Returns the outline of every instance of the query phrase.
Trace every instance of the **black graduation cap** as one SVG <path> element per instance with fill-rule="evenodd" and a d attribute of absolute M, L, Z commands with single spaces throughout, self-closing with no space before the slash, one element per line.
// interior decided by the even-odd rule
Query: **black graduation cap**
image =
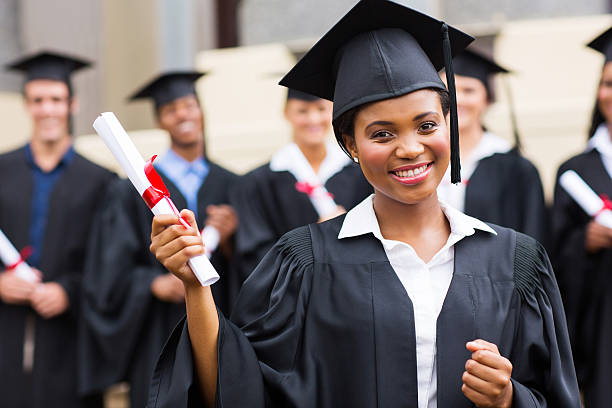
<path fill-rule="evenodd" d="M 347 111 L 362 104 L 400 96 L 424 88 L 446 89 L 437 72 L 446 66 L 451 100 L 451 178 L 454 183 L 460 180 L 459 150 L 455 92 L 451 57 L 466 47 L 474 39 L 442 22 L 391 0 L 361 0 L 333 27 L 328 31 L 279 83 L 285 86 L 334 101 L 333 116 L 334 120 Z M 342 135 L 335 135 L 339 143 L 343 146 Z"/>
<path fill-rule="evenodd" d="M 300 91 L 295 89 L 289 88 L 287 91 L 287 100 L 294 99 L 300 100 L 308 102 L 313 102 L 321 99 L 320 97 Z"/>
<path fill-rule="evenodd" d="M 489 82 L 490 76 L 499 73 L 509 73 L 510 71 L 499 65 L 491 58 L 474 50 L 473 47 L 465 50 L 453 59 L 453 68 L 456 75 L 471 77 L 475 78 L 481 81 L 485 86 L 490 96 Z"/>
<path fill-rule="evenodd" d="M 152 98 L 154 102 L 156 110 L 165 104 L 173 101 L 179 98 L 189 95 L 197 95 L 194 82 L 205 74 L 197 71 L 171 71 L 162 73 L 150 81 L 128 98 L 132 101 L 139 99 Z"/>
<path fill-rule="evenodd" d="M 587 46 L 605 55 L 605 62 L 608 62 L 612 60 L 612 26 L 610 28 L 591 41 Z"/>
<path fill-rule="evenodd" d="M 41 51 L 34 54 L 22 57 L 16 61 L 7 65 L 8 69 L 24 72 L 26 76 L 26 82 L 37 79 L 47 79 L 56 80 L 64 82 L 71 87 L 70 76 L 73 72 L 91 65 L 91 63 L 80 58 L 51 51 Z"/>

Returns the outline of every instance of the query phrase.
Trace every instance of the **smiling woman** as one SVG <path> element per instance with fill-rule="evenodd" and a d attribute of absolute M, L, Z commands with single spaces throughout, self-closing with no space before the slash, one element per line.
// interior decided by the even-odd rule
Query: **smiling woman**
<path fill-rule="evenodd" d="M 444 24 L 390 0 L 362 0 L 335 25 L 280 82 L 286 86 L 332 100 L 335 136 L 344 149 L 357 161 L 375 193 L 341 217 L 293 230 L 279 240 L 245 282 L 230 320 L 217 313 L 208 288 L 200 286 L 186 263 L 189 255 L 203 251 L 195 230 L 180 229 L 174 217 L 154 218 L 151 251 L 186 287 L 187 321 L 172 334 L 157 365 L 149 406 L 298 407 L 487 407 L 580 406 L 560 295 L 545 252 L 534 240 L 508 229 L 484 223 L 438 201 L 436 189 L 451 161 L 458 170 L 457 133 L 453 83 L 448 91 L 436 73 L 444 64 L 452 79 L 451 54 L 464 48 L 472 38 Z M 449 120 L 446 93 L 451 94 Z"/>

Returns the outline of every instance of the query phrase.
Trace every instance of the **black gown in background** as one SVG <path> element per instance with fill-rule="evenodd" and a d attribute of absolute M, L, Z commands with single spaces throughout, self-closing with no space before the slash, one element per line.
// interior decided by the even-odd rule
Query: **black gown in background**
<path fill-rule="evenodd" d="M 70 303 L 69 310 L 51 319 L 43 319 L 29 306 L 11 305 L 0 302 L 0 406 L 7 407 L 47 408 L 52 407 L 81 407 L 77 395 L 77 326 L 80 307 L 82 276 L 87 242 L 96 208 L 101 204 L 106 187 L 114 177 L 112 173 L 76 154 L 54 186 L 49 198 L 49 207 L 41 256 L 38 268 L 43 272 L 43 282 L 57 282 L 66 290 Z M 0 156 L 0 228 L 18 250 L 29 244 L 30 224 L 34 176 L 26 158 L 25 147 Z M 34 363 L 31 375 L 25 374 L 23 367 L 24 332 L 26 319 L 34 319 Z"/>
<path fill-rule="evenodd" d="M 243 279 L 247 278 L 267 252 L 282 235 L 294 228 L 316 222 L 320 219 L 307 194 L 296 190 L 296 178 L 288 171 L 272 171 L 268 163 L 255 169 L 241 178 L 232 195 L 232 202 L 241 219 L 236 235 L 236 250 Z M 335 202 L 344 207 L 347 211 L 359 203 L 374 191 L 363 175 L 358 165 L 351 162 L 337 173 L 328 179 L 324 186 L 334 197 Z"/>
<path fill-rule="evenodd" d="M 129 381 L 130 387 L 131 407 L 143 407 L 146 403 L 151 375 L 156 361 L 164 343 L 175 326 L 185 314 L 184 302 L 178 304 L 160 301 L 151 292 L 150 285 L 157 276 L 168 273 L 149 251 L 152 218 L 153 214 L 128 180 L 120 180 L 112 185 L 105 201 L 105 207 L 98 216 L 93 230 L 92 243 L 89 248 L 86 267 L 86 281 L 84 287 L 83 328 L 83 341 L 80 348 L 82 392 L 102 390 L 118 381 Z M 234 174 L 210 162 L 210 170 L 198 193 L 198 225 L 203 228 L 206 216 L 206 206 L 213 204 L 228 204 L 228 190 L 238 178 Z M 221 309 L 228 312 L 239 290 L 240 283 L 232 274 L 231 261 L 218 250 L 213 253 L 211 261 L 221 276 L 219 281 L 212 287 L 215 299 Z M 186 201 L 178 189 L 162 172 L 158 170 L 177 208 L 186 208 Z"/>
<path fill-rule="evenodd" d="M 415 331 L 412 303 L 386 256 L 381 243 L 371 234 L 342 239 L 337 238 L 344 216 L 326 222 L 298 228 L 282 237 L 244 284 L 230 320 L 220 313 L 217 407 L 231 408 L 246 407 L 416 407 L 418 398 Z M 465 343 L 478 337 L 494 343 L 513 364 L 514 408 L 533 407 L 579 407 L 580 403 L 563 308 L 554 276 L 544 250 L 531 237 L 494 225 L 497 235 L 479 231 L 455 244 L 454 274 L 437 323 L 437 403 L 439 407 L 465 408 L 474 406 L 461 392 L 462 374 L 470 354 Z M 187 327 L 184 321 L 172 334 L 161 355 L 154 374 L 148 407 L 201 407 Z"/>
<path fill-rule="evenodd" d="M 537 170 L 532 164 L 514 150 L 506 153 L 497 153 L 479 161 L 475 170 L 469 179 L 466 188 L 464 213 L 484 221 L 507 227 L 526 234 L 534 238 L 548 247 L 550 237 L 547 228 L 547 213 L 541 181 Z"/>
<path fill-rule="evenodd" d="M 605 194 L 612 198 L 612 180 L 604 167 L 599 151 L 593 149 L 570 159 L 559 167 L 552 217 L 553 234 L 555 238 L 554 255 L 555 269 L 566 309 L 578 377 L 584 396 L 586 408 L 612 406 L 611 372 L 612 360 L 612 249 L 605 249 L 593 254 L 588 254 L 585 248 L 586 228 L 591 219 L 576 203 L 558 183 L 558 177 L 568 170 L 573 170 L 598 194 Z"/>

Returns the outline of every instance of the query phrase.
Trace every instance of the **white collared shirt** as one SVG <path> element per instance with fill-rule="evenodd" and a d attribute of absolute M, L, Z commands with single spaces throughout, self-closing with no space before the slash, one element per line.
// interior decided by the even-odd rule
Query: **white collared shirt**
<path fill-rule="evenodd" d="M 477 145 L 468 157 L 461 160 L 461 182 L 455 185 L 451 183 L 450 174 L 450 166 L 447 170 L 438 188 L 438 197 L 443 201 L 461 212 L 465 211 L 465 201 L 466 189 L 468 182 L 478 165 L 479 161 L 498 153 L 506 153 L 511 150 L 512 146 L 509 142 L 489 132 L 485 132 Z"/>
<path fill-rule="evenodd" d="M 454 244 L 467 236 L 473 235 L 477 229 L 496 234 L 494 230 L 480 220 L 468 216 L 441 202 L 442 209 L 450 224 L 451 232 L 445 245 L 426 263 L 419 257 L 411 246 L 403 242 L 386 239 L 382 236 L 373 206 L 373 195 L 371 195 L 347 213 L 338 237 L 340 239 L 372 233 L 382 244 L 388 259 L 411 300 L 413 305 L 416 339 L 418 397 L 418 408 L 437 408 L 436 332 L 436 323 L 449 287 L 454 269 Z"/>
<path fill-rule="evenodd" d="M 602 123 L 597 129 L 596 131 L 589 141 L 587 146 L 587 150 L 597 149 L 601 156 L 604 166 L 611 178 L 612 176 L 612 141 L 610 137 L 609 131 L 606 123 Z"/>

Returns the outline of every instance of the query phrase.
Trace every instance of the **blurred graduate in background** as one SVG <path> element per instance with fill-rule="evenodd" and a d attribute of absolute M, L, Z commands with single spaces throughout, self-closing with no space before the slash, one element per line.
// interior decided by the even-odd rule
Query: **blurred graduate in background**
<path fill-rule="evenodd" d="M 453 59 L 457 92 L 457 101 L 460 139 L 461 169 L 462 182 L 453 186 L 450 181 L 450 172 L 446 175 L 438 189 L 439 196 L 445 202 L 471 216 L 525 233 L 543 243 L 547 243 L 547 214 L 541 181 L 537 170 L 531 162 L 520 155 L 520 140 L 513 114 L 514 146 L 505 140 L 488 131 L 483 124 L 483 118 L 489 106 L 495 100 L 492 87 L 493 75 L 510 72 L 490 58 L 476 51 L 471 47 Z"/>
<path fill-rule="evenodd" d="M 166 338 L 185 312 L 183 284 L 164 269 L 149 252 L 152 213 L 128 180 L 120 180 L 111 186 L 101 213 L 97 217 L 87 261 L 84 303 L 84 339 L 81 351 L 81 375 L 85 392 L 102 390 L 114 383 L 128 380 L 130 387 L 131 407 L 143 407 L 146 401 L 152 369 Z M 235 211 L 228 205 L 230 189 L 238 177 L 213 162 L 206 155 L 203 112 L 196 94 L 195 82 L 203 74 L 189 71 L 164 72 L 145 85 L 132 96 L 130 100 L 151 99 L 154 103 L 155 115 L 159 127 L 168 132 L 171 148 L 153 164 L 167 187 L 174 202 L 179 209 L 188 208 L 196 214 L 199 224 L 215 228 L 219 237 L 218 247 L 210 255 L 210 260 L 222 278 L 213 287 L 215 299 L 221 310 L 228 313 L 240 283 L 232 274 L 233 238 L 238 221 Z"/>
<path fill-rule="evenodd" d="M 25 73 L 24 96 L 25 108 L 32 125 L 31 137 L 25 147 L 0 155 L 0 228 L 16 248 L 31 247 L 32 253 L 26 261 L 40 272 L 38 282 L 23 281 L 4 265 L 0 265 L 0 347 L 0 396 L 2 407 L 65 407 L 100 406 L 102 402 L 100 394 L 80 399 L 77 395 L 77 324 L 80 313 L 81 289 L 86 248 L 94 215 L 102 200 L 106 187 L 114 177 L 112 173 L 90 162 L 74 151 L 70 117 L 77 111 L 78 103 L 71 84 L 71 73 L 91 65 L 81 59 L 53 52 L 45 51 L 19 59 L 8 67 Z"/>
<path fill-rule="evenodd" d="M 300 226 L 334 217 L 350 209 L 371 193 L 372 189 L 363 176 L 357 165 L 333 142 L 328 139 L 331 128 L 332 102 L 294 89 L 288 89 L 284 115 L 291 126 L 292 141 L 274 154 L 269 162 L 242 177 L 232 196 L 232 201 L 241 219 L 236 238 L 236 249 L 243 278 L 247 277 L 275 242 L 286 232 Z M 333 198 L 335 205 L 327 206 L 319 204 L 327 198 Z"/>
<path fill-rule="evenodd" d="M 612 142 L 611 138 L 612 114 L 612 27 L 588 44 L 590 48 L 602 53 L 605 59 L 601 74 L 589 132 L 586 150 L 563 163 L 558 170 L 552 214 L 552 224 L 555 241 L 553 258 L 566 309 L 579 383 L 583 392 L 586 408 L 612 406 L 612 388 L 609 383 L 612 373 L 612 283 L 612 230 L 598 223 L 577 204 L 559 183 L 559 178 L 565 171 L 573 170 L 612 208 L 608 198 L 612 196 Z"/>

